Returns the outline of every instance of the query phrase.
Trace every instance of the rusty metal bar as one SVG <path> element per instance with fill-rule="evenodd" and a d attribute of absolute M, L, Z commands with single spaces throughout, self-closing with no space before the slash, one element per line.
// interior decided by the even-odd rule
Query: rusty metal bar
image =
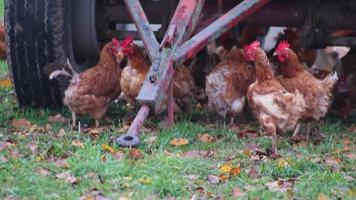
<path fill-rule="evenodd" d="M 163 99 L 164 96 L 167 95 L 168 88 L 172 79 L 174 71 L 173 66 L 173 54 L 178 46 L 179 45 L 190 37 L 194 30 L 197 25 L 205 0 L 181 0 L 178 5 L 161 45 L 163 48 L 161 52 L 160 64 L 158 68 L 151 67 L 143 86 L 137 98 L 138 101 L 142 104 L 149 104 L 155 107 L 155 112 L 160 112 L 162 107 Z"/>
<path fill-rule="evenodd" d="M 125 134 L 116 139 L 116 143 L 120 145 L 120 146 L 129 147 L 133 147 L 138 146 L 140 142 L 139 138 L 140 130 L 143 125 L 143 124 L 149 113 L 150 109 L 147 105 L 142 105 L 139 111 L 131 125 L 127 133 L 128 134 Z"/>
<path fill-rule="evenodd" d="M 213 41 L 217 38 L 223 33 L 230 29 L 236 25 L 254 12 L 256 11 L 269 2 L 269 0 L 245 0 L 236 6 L 217 20 L 208 26 L 189 40 L 179 47 L 174 56 L 174 61 L 181 63 L 190 58 L 202 49 L 208 44 Z"/>
<path fill-rule="evenodd" d="M 146 49 L 150 58 L 151 63 L 159 51 L 159 44 L 152 30 L 144 11 L 139 1 L 140 0 L 124 0 L 131 17 L 134 22 Z"/>

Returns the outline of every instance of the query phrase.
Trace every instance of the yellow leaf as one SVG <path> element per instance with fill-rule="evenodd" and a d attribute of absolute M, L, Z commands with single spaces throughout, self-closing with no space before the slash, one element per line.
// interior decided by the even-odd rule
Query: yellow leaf
<path fill-rule="evenodd" d="M 350 189 L 349 190 L 347 193 L 347 196 L 351 198 L 356 198 L 356 187 L 354 187 Z"/>
<path fill-rule="evenodd" d="M 140 183 L 145 184 L 151 184 L 152 182 L 153 181 L 149 178 L 143 178 L 139 180 Z"/>
<path fill-rule="evenodd" d="M 170 141 L 170 144 L 174 146 L 180 146 L 187 145 L 189 143 L 188 139 L 184 138 L 174 138 L 174 139 Z"/>
<path fill-rule="evenodd" d="M 252 155 L 252 153 L 249 149 L 245 149 L 243 152 L 243 154 L 247 156 L 247 157 L 251 157 Z"/>
<path fill-rule="evenodd" d="M 233 167 L 230 172 L 230 176 L 236 176 L 240 175 L 241 171 L 241 167 L 239 166 L 237 167 Z"/>
<path fill-rule="evenodd" d="M 73 146 L 78 147 L 84 149 L 84 144 L 78 140 L 73 140 L 72 143 Z"/>
<path fill-rule="evenodd" d="M 31 122 L 26 119 L 15 119 L 11 121 L 11 124 L 14 129 L 21 130 L 27 130 L 32 126 Z"/>
<path fill-rule="evenodd" d="M 202 134 L 201 133 L 198 137 L 199 141 L 203 142 L 204 143 L 212 143 L 216 141 L 216 138 L 206 133 Z"/>
<path fill-rule="evenodd" d="M 110 153 L 115 153 L 115 152 L 114 148 L 107 144 L 102 144 L 102 150 Z"/>
<path fill-rule="evenodd" d="M 12 83 L 10 79 L 8 78 L 4 78 L 6 79 L 0 79 L 0 88 L 2 88 L 7 89 L 12 88 Z"/>
<path fill-rule="evenodd" d="M 278 160 L 277 158 L 277 167 L 282 168 L 286 168 L 289 164 L 290 163 L 283 158 L 279 158 Z"/>
<path fill-rule="evenodd" d="M 226 163 L 219 168 L 221 172 L 222 173 L 228 173 L 229 174 L 232 168 L 232 167 L 231 163 Z"/>
<path fill-rule="evenodd" d="M 321 193 L 319 194 L 317 199 L 320 200 L 328 200 L 328 198 L 325 194 Z"/>

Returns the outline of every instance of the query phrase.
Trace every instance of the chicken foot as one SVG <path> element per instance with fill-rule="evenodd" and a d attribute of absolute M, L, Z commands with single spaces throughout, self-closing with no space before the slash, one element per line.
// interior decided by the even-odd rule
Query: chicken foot
<path fill-rule="evenodd" d="M 293 133 L 292 137 L 298 136 L 297 135 L 299 132 L 301 127 L 301 123 L 298 123 Z"/>

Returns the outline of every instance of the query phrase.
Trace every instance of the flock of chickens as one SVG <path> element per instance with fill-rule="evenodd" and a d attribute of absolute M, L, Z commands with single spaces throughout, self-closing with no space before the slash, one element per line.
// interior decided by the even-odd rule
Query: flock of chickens
<path fill-rule="evenodd" d="M 272 149 L 276 152 L 277 133 L 294 130 L 297 135 L 301 123 L 306 123 L 308 134 L 311 129 L 311 123 L 319 120 L 326 115 L 332 101 L 332 90 L 337 82 L 338 78 L 336 73 L 331 73 L 322 79 L 318 79 L 306 69 L 298 57 L 304 54 L 296 50 L 291 41 L 284 40 L 279 42 L 273 53 L 274 58 L 270 60 L 258 41 L 254 41 L 256 36 L 246 31 L 241 36 L 238 42 L 243 48 L 233 45 L 227 33 L 220 38 L 221 46 L 214 44 L 207 46 L 208 58 L 214 62 L 204 64 L 213 66 L 200 68 L 196 60 L 187 61 L 184 65 L 175 66 L 174 79 L 174 95 L 176 102 L 176 111 L 191 109 L 192 101 L 197 101 L 210 110 L 224 117 L 230 117 L 231 121 L 244 111 L 246 104 L 250 108 L 265 132 L 272 136 Z M 75 72 L 68 61 L 72 74 L 63 69 L 55 71 L 50 75 L 50 80 L 60 75 L 71 76 L 70 83 L 64 94 L 64 103 L 72 111 L 73 125 L 76 126 L 76 115 L 88 114 L 95 119 L 97 127 L 104 117 L 109 104 L 123 94 L 131 106 L 135 105 L 135 98 L 138 94 L 151 64 L 143 48 L 135 45 L 132 38 L 129 37 L 122 41 L 114 39 L 102 48 L 99 64 L 81 73 Z M 119 65 L 127 60 L 126 66 L 122 69 Z M 203 103 L 206 98 L 208 103 Z"/>

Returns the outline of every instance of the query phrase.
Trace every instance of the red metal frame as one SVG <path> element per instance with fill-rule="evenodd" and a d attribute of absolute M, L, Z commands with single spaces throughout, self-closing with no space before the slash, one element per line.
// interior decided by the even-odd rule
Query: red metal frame
<path fill-rule="evenodd" d="M 212 41 L 219 37 L 219 36 L 233 27 L 248 16 L 269 2 L 269 0 L 245 0 L 195 35 L 190 40 L 189 38 L 196 29 L 200 19 L 200 15 L 204 6 L 205 0 L 180 0 L 166 33 L 160 45 L 158 43 L 150 27 L 149 23 L 140 3 L 139 0 L 124 0 L 128 9 L 132 19 L 136 26 L 146 49 L 152 62 L 150 70 L 137 98 L 138 102 L 142 105 L 129 130 L 128 133 L 118 138 L 117 143 L 122 146 L 135 146 L 139 144 L 139 139 L 140 129 L 144 122 L 150 111 L 150 107 L 153 107 L 156 113 L 161 112 L 164 104 L 167 103 L 167 108 L 168 114 L 167 121 L 167 125 L 171 127 L 174 123 L 173 94 L 172 78 L 174 73 L 174 63 L 181 63 L 190 58 Z M 218 0 L 218 10 L 222 10 L 223 4 L 223 0 Z M 164 100 L 168 94 L 168 101 L 166 102 Z"/>

